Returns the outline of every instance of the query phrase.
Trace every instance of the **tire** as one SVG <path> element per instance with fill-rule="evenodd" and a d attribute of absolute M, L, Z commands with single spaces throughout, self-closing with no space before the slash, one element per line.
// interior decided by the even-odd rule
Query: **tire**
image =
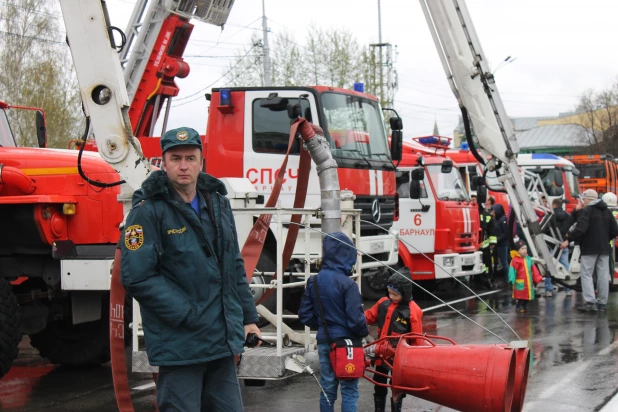
<path fill-rule="evenodd" d="M 13 361 L 17 356 L 18 352 L 18 346 L 21 339 L 21 335 L 20 318 L 17 299 L 13 293 L 11 286 L 4 278 L 0 278 L 0 379 L 11 369 Z"/>
<path fill-rule="evenodd" d="M 82 366 L 91 366 L 100 365 L 110 361 L 109 338 L 109 295 L 105 294 L 101 296 L 102 301 L 101 318 L 95 321 L 74 325 L 70 318 L 59 320 L 48 319 L 47 328 L 40 332 L 30 335 L 31 345 L 38 350 L 41 356 L 48 359 L 54 364 L 77 367 Z M 130 330 L 127 326 L 130 322 L 130 311 L 125 311 L 125 317 L 129 316 L 129 321 L 125 323 L 125 344 L 130 341 Z"/>
<path fill-rule="evenodd" d="M 367 300 L 378 300 L 385 296 L 386 296 L 386 286 L 391 272 L 385 268 L 382 268 L 370 276 L 362 275 L 361 280 L 362 297 Z M 395 266 L 396 271 L 399 266 Z"/>

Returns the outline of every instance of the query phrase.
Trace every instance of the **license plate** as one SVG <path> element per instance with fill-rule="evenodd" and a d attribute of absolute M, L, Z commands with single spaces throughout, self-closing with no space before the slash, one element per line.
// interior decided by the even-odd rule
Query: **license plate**
<path fill-rule="evenodd" d="M 373 242 L 375 243 L 371 243 L 370 249 L 371 253 L 375 253 L 384 251 L 385 247 L 384 246 L 384 242 Z"/>
<path fill-rule="evenodd" d="M 464 257 L 463 260 L 463 264 L 467 266 L 469 265 L 473 265 L 474 263 L 474 258 L 472 257 Z"/>

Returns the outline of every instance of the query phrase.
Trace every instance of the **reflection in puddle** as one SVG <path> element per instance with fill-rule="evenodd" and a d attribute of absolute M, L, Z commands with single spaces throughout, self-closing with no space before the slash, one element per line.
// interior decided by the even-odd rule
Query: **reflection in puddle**
<path fill-rule="evenodd" d="M 0 410 L 15 410 L 24 407 L 29 401 L 32 390 L 36 387 L 40 379 L 56 368 L 52 365 L 46 365 L 42 366 L 14 366 L 0 381 Z"/>

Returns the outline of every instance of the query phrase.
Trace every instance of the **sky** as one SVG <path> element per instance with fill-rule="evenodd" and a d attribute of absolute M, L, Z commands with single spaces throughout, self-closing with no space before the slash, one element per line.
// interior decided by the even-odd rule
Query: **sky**
<path fill-rule="evenodd" d="M 495 73 L 497 86 L 510 117 L 554 116 L 574 109 L 581 95 L 588 89 L 601 90 L 608 88 L 618 80 L 618 1 L 612 0 L 467 0 L 467 5 L 486 57 Z M 405 138 L 431 134 L 436 120 L 441 136 L 452 136 L 460 112 L 448 84 L 419 2 L 412 0 L 380 0 L 382 15 L 382 39 L 396 46 L 398 52 L 395 66 L 399 76 L 399 88 L 395 96 L 395 108 L 403 118 Z M 254 33 L 261 34 L 262 1 L 258 0 L 236 0 L 224 30 L 197 21 L 185 56 L 224 56 L 218 57 L 186 58 L 192 68 L 188 78 L 176 80 L 181 90 L 178 99 L 204 88 L 225 86 L 223 75 L 236 53 L 242 51 Z M 351 32 L 362 46 L 378 42 L 378 0 L 265 0 L 269 31 L 274 35 L 286 29 L 294 34 L 297 43 L 303 44 L 307 33 L 316 28 L 344 28 Z M 168 127 L 190 126 L 203 133 L 206 127 L 208 105 L 204 98 L 172 110 Z M 107 0 L 112 25 L 125 29 L 133 8 L 134 0 Z M 512 62 L 499 66 L 510 55 Z M 160 133 L 160 123 L 156 133 Z"/>

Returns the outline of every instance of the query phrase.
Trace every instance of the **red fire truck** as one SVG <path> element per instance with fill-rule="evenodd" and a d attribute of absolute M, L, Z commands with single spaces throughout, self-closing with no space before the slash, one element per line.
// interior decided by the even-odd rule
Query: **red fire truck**
<path fill-rule="evenodd" d="M 413 280 L 442 280 L 454 277 L 482 274 L 482 254 L 479 250 L 480 225 L 477 205 L 472 200 L 456 164 L 450 158 L 442 156 L 437 152 L 446 150 L 449 142 L 437 136 L 427 136 L 404 143 L 402 160 L 397 169 L 397 188 L 399 207 L 399 215 L 393 226 L 400 238 L 399 250 L 400 262 L 411 270 Z"/>

